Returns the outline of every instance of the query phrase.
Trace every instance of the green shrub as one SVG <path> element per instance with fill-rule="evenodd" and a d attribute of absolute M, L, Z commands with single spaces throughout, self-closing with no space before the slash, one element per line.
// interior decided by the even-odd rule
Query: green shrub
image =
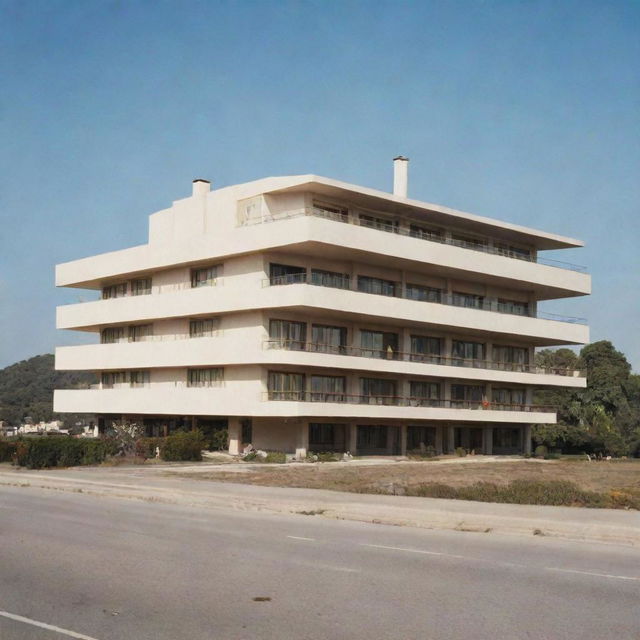
<path fill-rule="evenodd" d="M 256 451 L 252 451 L 243 456 L 243 460 L 248 462 L 253 461 L 255 461 L 258 457 Z"/>
<path fill-rule="evenodd" d="M 106 457 L 115 453 L 116 449 L 115 443 L 109 439 L 99 440 L 77 439 L 65 436 L 41 437 L 26 438 L 17 442 L 15 458 L 18 465 L 34 469 L 50 467 L 62 467 L 92 464 L 97 464 L 104 461 Z"/>
<path fill-rule="evenodd" d="M 321 462 L 336 462 L 341 458 L 333 452 L 327 451 L 323 451 L 321 452 L 309 452 L 307 455 L 307 459 L 309 460 Z"/>
<path fill-rule="evenodd" d="M 205 438 L 200 430 L 185 432 L 177 432 L 165 438 L 163 446 L 161 446 L 161 456 L 164 461 L 202 461 L 202 451 L 206 445 Z"/>
<path fill-rule="evenodd" d="M 156 457 L 156 449 L 158 446 L 162 452 L 163 445 L 164 447 L 165 438 L 161 437 L 143 437 L 136 440 L 135 455 L 141 458 L 148 459 Z"/>
<path fill-rule="evenodd" d="M 17 441 L 0 440 L 0 462 L 11 462 L 16 454 L 17 448 Z"/>
<path fill-rule="evenodd" d="M 272 463 L 281 464 L 286 462 L 286 455 L 284 452 L 276 451 L 267 452 L 267 456 L 264 458 L 259 458 L 262 462 L 267 463 Z"/>
<path fill-rule="evenodd" d="M 537 457 L 542 457 L 542 458 L 548 454 L 548 450 L 546 446 L 544 445 L 537 445 L 534 451 L 534 456 Z"/>
<path fill-rule="evenodd" d="M 436 458 L 437 454 L 436 448 L 430 445 L 423 448 L 414 449 L 407 451 L 407 456 L 411 458 L 423 459 L 427 459 Z"/>
<path fill-rule="evenodd" d="M 229 438 L 227 429 L 219 429 L 214 431 L 208 439 L 209 450 L 222 451 L 228 450 L 229 444 Z"/>
<path fill-rule="evenodd" d="M 464 457 L 467 455 L 467 451 L 465 448 L 461 447 L 457 447 L 455 450 L 456 455 L 460 457 Z"/>
<path fill-rule="evenodd" d="M 556 460 L 561 458 L 561 454 L 560 454 L 556 452 L 550 452 L 543 456 L 545 460 Z"/>

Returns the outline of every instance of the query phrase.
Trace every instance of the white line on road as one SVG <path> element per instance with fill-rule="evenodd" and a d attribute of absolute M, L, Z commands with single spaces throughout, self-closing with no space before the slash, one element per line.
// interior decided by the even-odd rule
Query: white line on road
<path fill-rule="evenodd" d="M 408 548 L 381 545 L 361 543 L 360 546 L 363 546 L 375 548 L 400 551 L 428 555 L 440 556 L 458 558 L 465 558 L 465 556 L 430 551 Z"/>
<path fill-rule="evenodd" d="M 296 536 L 288 535 L 287 538 L 298 540 L 307 541 L 314 541 L 316 540 L 312 538 Z"/>
<path fill-rule="evenodd" d="M 546 570 L 552 571 L 586 575 L 607 578 L 624 580 L 635 581 L 640 581 L 640 577 L 629 576 L 625 576 L 592 572 L 559 568 L 555 567 L 545 567 Z"/>
<path fill-rule="evenodd" d="M 97 640 L 96 638 L 79 633 L 52 625 L 14 614 L 4 611 L 0 611 L 0 616 L 20 622 L 52 631 L 74 638 L 81 640 Z"/>

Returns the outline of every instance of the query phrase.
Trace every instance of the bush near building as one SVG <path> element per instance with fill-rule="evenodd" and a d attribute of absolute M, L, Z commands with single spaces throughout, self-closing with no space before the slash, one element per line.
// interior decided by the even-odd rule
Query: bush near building
<path fill-rule="evenodd" d="M 163 438 L 164 442 L 160 445 L 160 454 L 162 459 L 166 461 L 202 461 L 202 450 L 206 447 L 206 443 L 202 433 L 197 430 L 186 432 L 178 432 Z"/>
<path fill-rule="evenodd" d="M 16 441 L 0 440 L 0 462 L 11 462 L 16 453 L 17 445 Z"/>
<path fill-rule="evenodd" d="M 64 436 L 27 438 L 16 441 L 15 454 L 15 461 L 17 465 L 33 469 L 52 467 L 63 467 L 96 464 L 103 462 L 107 457 L 116 453 L 116 445 L 112 440 L 106 439 L 97 440 L 77 439 Z"/>

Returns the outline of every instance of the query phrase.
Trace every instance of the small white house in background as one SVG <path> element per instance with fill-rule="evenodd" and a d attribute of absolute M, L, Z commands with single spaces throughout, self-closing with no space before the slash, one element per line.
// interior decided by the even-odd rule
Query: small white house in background
<path fill-rule="evenodd" d="M 50 422 L 40 421 L 39 423 L 27 422 L 18 427 L 15 435 L 44 434 L 50 433 L 69 434 L 69 429 L 63 429 L 64 421 L 55 420 Z"/>
<path fill-rule="evenodd" d="M 459 446 L 486 454 L 530 451 L 530 424 L 556 422 L 555 408 L 533 405 L 534 388 L 586 387 L 582 372 L 540 369 L 534 363 L 535 348 L 588 343 L 589 331 L 584 320 L 544 313 L 540 302 L 590 294 L 591 280 L 581 267 L 544 258 L 544 251 L 583 246 L 581 241 L 408 198 L 406 157 L 395 160 L 394 192 L 388 193 L 313 175 L 277 177 L 212 190 L 208 180 L 194 180 L 191 195 L 150 216 L 148 244 L 57 265 L 56 285 L 98 291 L 101 299 L 57 308 L 57 328 L 93 333 L 96 343 L 56 349 L 56 369 L 97 371 L 100 382 L 91 389 L 55 390 L 54 411 L 98 414 L 101 430 L 122 417 L 142 423 L 149 435 L 163 435 L 177 428 L 229 429 L 231 453 L 238 453 L 245 444 L 304 455 L 308 451 L 349 451 L 353 454 L 399 454 L 428 446 L 447 453 Z"/>

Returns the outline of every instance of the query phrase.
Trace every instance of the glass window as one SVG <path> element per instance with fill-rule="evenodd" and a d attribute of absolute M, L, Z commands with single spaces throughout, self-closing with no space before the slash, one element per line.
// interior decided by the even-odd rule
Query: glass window
<path fill-rule="evenodd" d="M 498 427 L 493 429 L 493 447 L 494 451 L 498 451 L 503 453 L 510 452 L 517 452 L 520 448 L 521 430 L 517 428 L 503 427 Z"/>
<path fill-rule="evenodd" d="M 494 345 L 492 350 L 493 362 L 493 366 L 496 368 L 509 371 L 523 371 L 529 363 L 529 349 L 524 347 L 507 346 L 499 345 Z"/>
<path fill-rule="evenodd" d="M 363 330 L 360 331 L 360 339 L 361 355 L 368 357 L 384 359 L 397 359 L 399 355 L 398 344 L 398 334 L 386 332 Z"/>
<path fill-rule="evenodd" d="M 103 372 L 101 375 L 102 388 L 111 388 L 118 385 L 124 384 L 128 382 L 127 372 L 123 371 L 114 371 L 110 372 Z"/>
<path fill-rule="evenodd" d="M 399 296 L 401 291 L 400 285 L 393 281 L 373 277 L 363 276 L 358 276 L 358 291 L 389 296 Z"/>
<path fill-rule="evenodd" d="M 309 423 L 309 449 L 314 452 L 325 451 L 330 451 L 339 452 L 345 450 L 345 425 L 332 423 Z"/>
<path fill-rule="evenodd" d="M 389 405 L 398 404 L 397 389 L 396 381 L 392 380 L 372 378 L 361 378 L 361 403 L 370 404 L 378 404 Z"/>
<path fill-rule="evenodd" d="M 420 362 L 439 363 L 442 351 L 442 339 L 440 338 L 416 335 L 411 335 L 411 360 Z"/>
<path fill-rule="evenodd" d="M 194 269 L 191 272 L 191 287 L 196 288 L 204 286 L 208 286 L 215 285 L 217 280 L 220 264 L 206 267 Z"/>
<path fill-rule="evenodd" d="M 498 405 L 496 408 L 502 408 L 516 410 L 523 410 L 522 406 L 525 404 L 525 389 L 501 388 L 492 388 L 492 401 Z"/>
<path fill-rule="evenodd" d="M 132 325 L 128 327 L 128 338 L 129 342 L 137 342 L 146 340 L 146 338 L 153 335 L 153 324 L 145 324 L 143 325 Z"/>
<path fill-rule="evenodd" d="M 102 298 L 107 299 L 125 297 L 127 296 L 127 282 L 123 283 L 115 284 L 103 287 L 102 292 Z"/>
<path fill-rule="evenodd" d="M 531 260 L 531 250 L 524 248 L 511 245 L 504 243 L 494 242 L 494 247 L 497 254 L 513 258 L 525 260 Z"/>
<path fill-rule="evenodd" d="M 453 360 L 452 364 L 456 366 L 481 367 L 484 365 L 484 344 L 475 342 L 454 340 L 452 342 L 452 351 L 451 355 Z"/>
<path fill-rule="evenodd" d="M 359 216 L 359 222 L 360 226 L 391 232 L 397 232 L 398 226 L 398 222 L 388 218 L 361 213 Z"/>
<path fill-rule="evenodd" d="M 461 292 L 452 292 L 452 304 L 455 306 L 470 308 L 482 309 L 484 305 L 484 297 L 479 295 L 463 293 Z"/>
<path fill-rule="evenodd" d="M 436 443 L 436 427 L 414 426 L 407 426 L 407 448 L 409 451 L 421 449 L 422 450 L 427 447 L 435 447 Z"/>
<path fill-rule="evenodd" d="M 437 288 L 414 284 L 406 284 L 406 298 L 421 301 L 441 303 L 442 299 L 442 290 Z"/>
<path fill-rule="evenodd" d="M 317 201 L 313 201 L 313 211 L 314 215 L 342 222 L 348 222 L 348 209 L 345 207 L 333 204 L 325 203 Z"/>
<path fill-rule="evenodd" d="M 312 375 L 310 383 L 311 387 L 310 391 L 311 401 L 316 402 L 343 402 L 347 399 L 345 398 L 346 386 L 346 378 L 337 376 L 330 376 Z"/>
<path fill-rule="evenodd" d="M 312 343 L 309 347 L 314 351 L 327 353 L 342 354 L 346 353 L 347 328 L 323 325 L 318 325 L 314 324 L 312 327 Z"/>
<path fill-rule="evenodd" d="M 452 236 L 452 244 L 461 247 L 476 250 L 482 251 L 486 249 L 487 245 L 487 240 L 476 237 L 458 233 L 454 233 Z"/>
<path fill-rule="evenodd" d="M 304 350 L 306 345 L 306 323 L 285 320 L 271 319 L 269 325 L 269 334 L 271 341 L 275 341 L 279 347 L 294 350 Z"/>
<path fill-rule="evenodd" d="M 422 225 L 414 224 L 410 224 L 410 236 L 422 239 L 440 242 L 444 242 L 444 234 L 442 230 L 426 227 Z"/>
<path fill-rule="evenodd" d="M 218 329 L 219 325 L 219 318 L 206 318 L 204 319 L 192 319 L 189 323 L 189 334 L 191 338 L 202 337 L 208 337 L 213 336 Z"/>
<path fill-rule="evenodd" d="M 311 282 L 313 285 L 344 289 L 350 289 L 350 278 L 349 274 L 317 269 L 311 269 Z"/>
<path fill-rule="evenodd" d="M 357 447 L 358 451 L 362 451 L 387 448 L 387 433 L 388 427 L 384 425 L 358 425 L 357 430 Z"/>
<path fill-rule="evenodd" d="M 198 387 L 213 386 L 221 384 L 224 380 L 224 368 L 198 368 L 196 369 L 188 369 L 187 374 L 187 386 L 192 387 Z"/>
<path fill-rule="evenodd" d="M 305 399 L 305 374 L 282 372 L 278 372 L 270 371 L 268 375 L 268 394 L 270 400 L 281 400 L 300 401 Z"/>
<path fill-rule="evenodd" d="M 529 314 L 529 306 L 527 302 L 517 301 L 498 298 L 498 311 L 502 313 L 515 314 L 515 315 L 528 316 Z"/>
<path fill-rule="evenodd" d="M 152 278 L 142 278 L 140 279 L 136 279 L 131 281 L 131 296 L 143 295 L 147 295 L 151 294 L 152 290 Z"/>
<path fill-rule="evenodd" d="M 440 384 L 435 382 L 423 381 L 410 381 L 410 389 L 411 405 L 427 406 L 440 406 Z"/>
<path fill-rule="evenodd" d="M 479 404 L 483 402 L 485 390 L 484 386 L 480 385 L 469 385 L 451 384 L 451 405 L 466 408 L 476 408 Z"/>
<path fill-rule="evenodd" d="M 124 327 L 110 327 L 102 330 L 101 335 L 101 344 L 111 344 L 125 341 L 125 331 Z"/>
<path fill-rule="evenodd" d="M 300 283 L 306 282 L 306 269 L 303 267 L 271 263 L 270 266 L 270 285 L 282 285 Z"/>
<path fill-rule="evenodd" d="M 150 381 L 150 371 L 129 371 L 130 387 L 142 387 L 148 385 Z"/>

